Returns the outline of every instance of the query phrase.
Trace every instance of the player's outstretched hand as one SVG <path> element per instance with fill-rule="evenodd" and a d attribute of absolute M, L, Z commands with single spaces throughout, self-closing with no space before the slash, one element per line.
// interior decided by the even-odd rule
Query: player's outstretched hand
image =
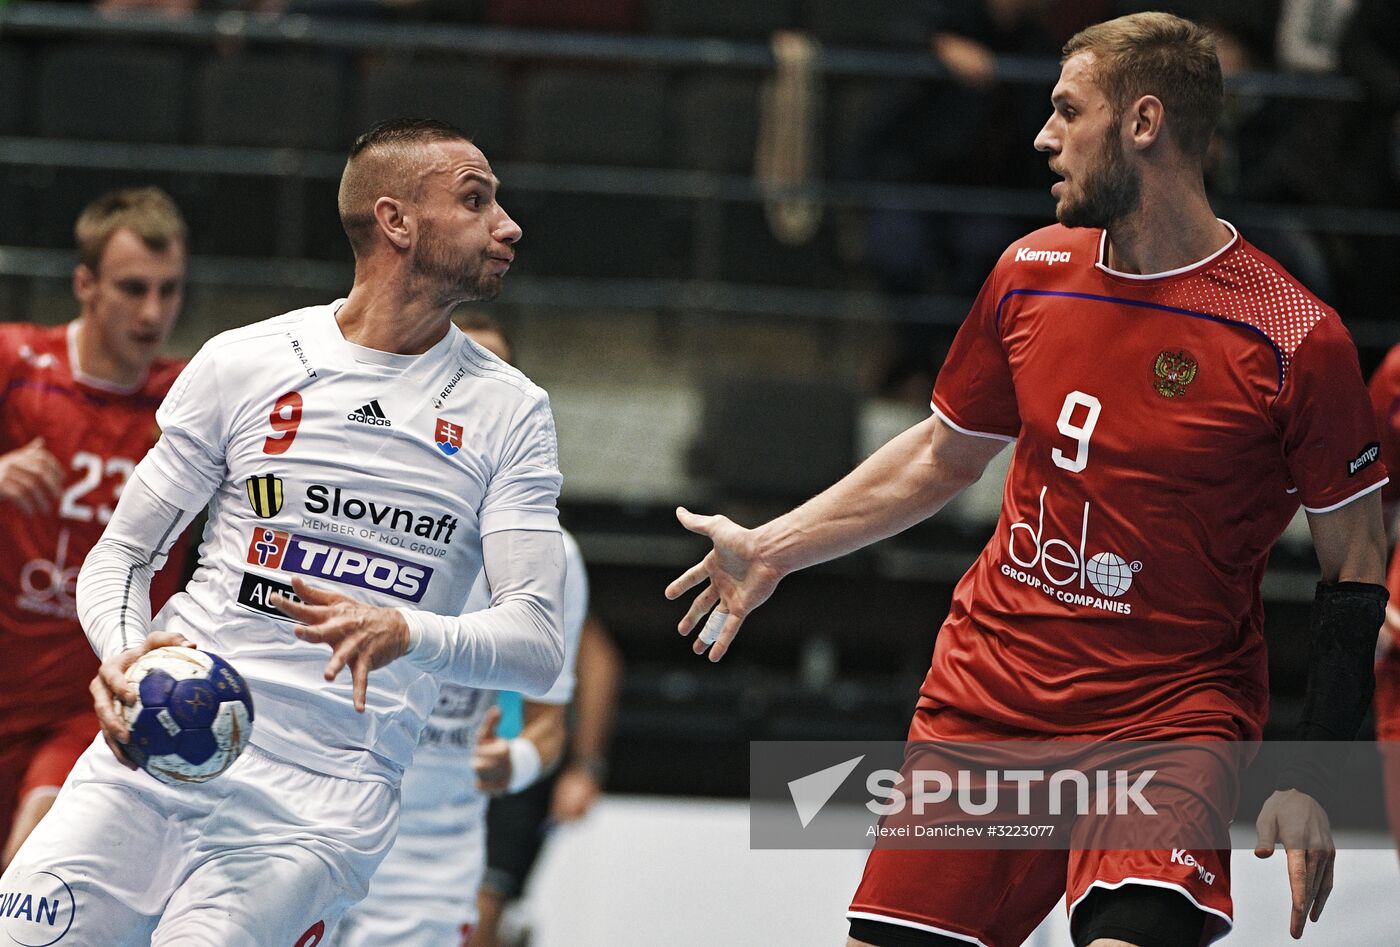
<path fill-rule="evenodd" d="M 407 622 L 396 609 L 373 606 L 334 592 L 314 587 L 300 578 L 293 578 L 293 590 L 302 601 L 294 601 L 277 593 L 269 601 L 286 615 L 304 624 L 294 629 L 297 637 L 309 642 L 328 644 L 333 650 L 323 676 L 333 682 L 343 668 L 349 666 L 352 674 L 354 702 L 357 712 L 365 712 L 369 671 L 383 667 L 405 654 L 408 648 L 409 632 Z"/>
<path fill-rule="evenodd" d="M 499 736 L 496 731 L 502 715 L 499 706 L 493 706 L 488 709 L 479 731 L 471 762 L 476 778 L 478 790 L 492 794 L 504 793 L 507 789 L 512 775 L 509 741 Z"/>
<path fill-rule="evenodd" d="M 126 755 L 122 747 L 130 741 L 130 732 L 119 705 L 133 705 L 139 698 L 138 690 L 128 681 L 125 673 L 132 663 L 150 650 L 170 646 L 197 647 L 181 635 L 173 632 L 153 631 L 140 646 L 122 651 L 102 663 L 96 676 L 90 684 L 90 691 L 94 699 L 94 706 L 105 742 L 121 764 L 132 770 L 139 768 Z"/>
<path fill-rule="evenodd" d="M 687 591 L 708 580 L 678 625 L 679 634 L 687 636 L 706 614 L 714 611 L 694 643 L 693 652 L 702 654 L 709 648 L 709 659 L 715 663 L 723 657 L 747 616 L 770 597 L 783 574 L 760 556 L 756 532 L 739 526 L 723 516 L 697 515 L 680 506 L 676 516 L 684 528 L 711 539 L 714 547 L 702 560 L 670 584 L 665 591 L 667 599 L 675 600 Z"/>
<path fill-rule="evenodd" d="M 1336 853 L 1327 814 L 1314 798 L 1295 789 L 1274 792 L 1265 802 L 1256 824 L 1258 835 L 1255 853 L 1260 858 L 1271 857 L 1277 842 L 1285 847 L 1292 904 L 1289 934 L 1295 939 L 1301 938 L 1306 921 L 1318 921 L 1333 887 L 1333 872 Z"/>
<path fill-rule="evenodd" d="M 27 515 L 50 511 L 60 498 L 65 474 L 61 464 L 45 449 L 43 437 L 36 437 L 24 446 L 0 456 L 0 500 L 11 503 Z"/>

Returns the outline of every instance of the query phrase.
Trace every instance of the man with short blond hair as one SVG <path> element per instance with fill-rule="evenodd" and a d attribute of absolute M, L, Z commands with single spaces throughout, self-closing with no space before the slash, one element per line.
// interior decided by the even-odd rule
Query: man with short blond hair
<path fill-rule="evenodd" d="M 0 504 L 5 505 L 5 542 L 0 545 L 0 647 L 7 657 L 0 664 L 0 836 L 5 836 L 0 864 L 2 870 L 51 805 L 71 767 L 98 731 L 87 684 L 98 666 L 78 621 L 73 586 L 82 561 L 99 538 L 128 476 L 157 437 L 155 410 L 184 363 L 159 354 L 180 310 L 184 290 L 186 225 L 175 203 L 156 187 L 114 191 L 90 203 L 77 219 L 75 234 L 80 259 L 71 284 L 80 309 L 75 321 L 52 327 L 21 323 L 0 326 Z M 154 601 L 160 605 L 177 589 L 185 547 L 182 542 L 172 564 L 154 581 Z"/>

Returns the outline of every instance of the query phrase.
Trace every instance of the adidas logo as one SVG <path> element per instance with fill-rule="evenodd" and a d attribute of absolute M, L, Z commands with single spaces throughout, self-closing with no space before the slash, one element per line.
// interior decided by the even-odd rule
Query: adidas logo
<path fill-rule="evenodd" d="M 348 420 L 371 425 L 387 427 L 393 426 L 382 410 L 377 400 L 373 400 L 350 413 L 346 416 Z"/>

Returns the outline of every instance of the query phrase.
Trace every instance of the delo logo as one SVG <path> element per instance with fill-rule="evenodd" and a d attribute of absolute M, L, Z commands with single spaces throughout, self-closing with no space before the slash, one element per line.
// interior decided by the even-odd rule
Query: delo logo
<path fill-rule="evenodd" d="M 1193 855 L 1181 849 L 1172 849 L 1171 863 L 1195 868 L 1199 879 L 1210 885 L 1217 879 L 1215 873 L 1209 871 L 1195 859 Z"/>
<path fill-rule="evenodd" d="M 67 883 L 57 875 L 48 871 L 36 871 L 6 890 L 0 890 L 0 929 L 8 936 L 9 942 L 20 947 L 48 947 L 63 940 L 73 924 L 76 908 L 73 892 Z"/>
<path fill-rule="evenodd" d="M 77 617 L 75 595 L 80 563 L 66 564 L 70 540 L 70 532 L 66 527 L 60 531 L 55 554 L 52 559 L 37 558 L 25 563 L 20 572 L 20 592 L 16 604 L 24 610 L 46 616 L 73 619 Z"/>
<path fill-rule="evenodd" d="M 1049 266 L 1053 266 L 1057 263 L 1068 263 L 1071 259 L 1070 251 L 1033 250 L 1023 247 L 1018 247 L 1015 254 L 1015 262 L 1042 262 Z"/>
<path fill-rule="evenodd" d="M 1001 567 L 1002 574 L 1070 605 L 1085 605 L 1126 615 L 1131 613 L 1131 604 L 1115 600 L 1127 593 L 1143 564 L 1139 561 L 1129 562 L 1117 553 L 1103 550 L 1089 557 L 1087 551 L 1090 523 L 1091 503 L 1084 501 L 1081 523 L 1077 524 L 1078 547 L 1069 540 L 1045 536 L 1045 500 L 1048 487 L 1043 487 L 1040 493 L 1037 523 L 1017 522 L 1010 525 L 1007 554 L 1018 569 L 1006 564 Z M 1072 591 L 1065 586 L 1085 590 L 1090 585 L 1098 596 Z"/>
<path fill-rule="evenodd" d="M 260 527 L 254 531 L 247 557 L 250 564 L 297 573 L 386 594 L 415 603 L 421 601 L 434 569 L 380 553 L 296 534 Z"/>

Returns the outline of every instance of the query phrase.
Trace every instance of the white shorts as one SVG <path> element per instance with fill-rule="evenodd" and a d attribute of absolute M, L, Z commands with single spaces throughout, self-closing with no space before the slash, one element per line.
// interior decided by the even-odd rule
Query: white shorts
<path fill-rule="evenodd" d="M 398 810 L 398 791 L 385 783 L 349 780 L 312 772 L 250 746 L 228 772 L 209 783 L 172 787 L 121 766 L 99 736 L 77 763 L 54 804 L 0 880 L 0 931 L 17 943 L 83 947 L 311 947 L 322 943 L 348 907 L 365 895 L 371 875 L 393 842 Z"/>
<path fill-rule="evenodd" d="M 484 874 L 487 798 L 470 788 L 475 777 L 469 769 L 439 770 L 428 763 L 417 762 L 406 771 L 402 789 L 403 807 L 396 842 L 374 876 L 368 895 L 349 910 L 327 947 L 454 947 L 463 942 L 462 928 L 477 923 L 477 892 Z"/>

